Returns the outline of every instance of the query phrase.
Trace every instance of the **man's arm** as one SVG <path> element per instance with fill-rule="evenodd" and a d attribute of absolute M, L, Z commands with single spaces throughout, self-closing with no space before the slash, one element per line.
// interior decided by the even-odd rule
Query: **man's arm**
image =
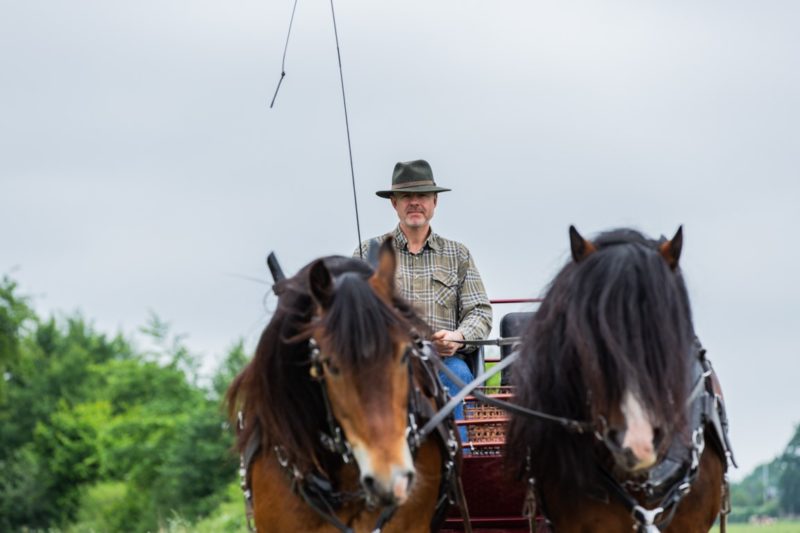
<path fill-rule="evenodd" d="M 485 339 L 491 331 L 492 315 L 492 309 L 482 281 L 480 275 L 468 250 L 461 245 L 458 269 L 459 273 L 458 308 L 459 324 L 454 331 L 441 330 L 434 333 L 432 339 L 440 355 L 445 356 L 451 356 L 458 350 L 469 352 L 474 351 L 476 347 L 449 341 Z"/>
<path fill-rule="evenodd" d="M 458 304 L 460 321 L 457 329 L 463 336 L 465 340 L 475 340 L 484 339 L 490 334 L 492 323 L 492 309 L 480 275 L 469 251 L 465 250 L 467 255 L 464 259 L 465 275 L 460 287 Z"/>

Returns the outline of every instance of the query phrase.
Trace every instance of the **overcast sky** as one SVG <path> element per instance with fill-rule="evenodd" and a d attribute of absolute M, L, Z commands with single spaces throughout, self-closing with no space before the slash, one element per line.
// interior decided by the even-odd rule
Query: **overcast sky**
<path fill-rule="evenodd" d="M 373 192 L 388 186 L 395 161 L 426 158 L 440 184 L 454 190 L 441 196 L 433 228 L 470 246 L 491 298 L 538 296 L 568 257 L 567 227 L 573 223 L 587 236 L 616 226 L 633 226 L 653 236 L 672 233 L 683 223 L 685 240 L 682 262 L 694 308 L 695 324 L 726 390 L 734 448 L 742 467 L 734 479 L 782 451 L 800 418 L 798 395 L 800 311 L 798 231 L 800 227 L 800 44 L 797 2 L 664 2 L 336 1 L 363 238 L 388 231 L 397 222 L 388 203 Z M 268 286 L 242 278 L 266 279 L 265 254 L 274 249 L 289 274 L 320 255 L 352 253 L 357 239 L 330 3 L 300 0 L 286 62 L 286 76 L 274 109 L 267 108 L 279 75 L 292 0 L 221 2 L 197 1 L 77 2 L 0 0 L 0 272 L 17 280 L 41 313 L 69 314 L 79 309 L 100 331 L 133 334 L 152 310 L 170 323 L 212 370 L 236 338 L 253 347 L 275 303 Z M 514 309 L 495 307 L 496 318 Z"/>

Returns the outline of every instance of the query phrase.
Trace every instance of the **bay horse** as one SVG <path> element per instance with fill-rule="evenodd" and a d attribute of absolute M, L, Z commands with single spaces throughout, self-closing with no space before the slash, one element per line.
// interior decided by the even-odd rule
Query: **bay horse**
<path fill-rule="evenodd" d="M 431 345 L 421 340 L 428 327 L 395 291 L 396 258 L 390 240 L 381 246 L 375 271 L 364 261 L 341 257 L 326 257 L 310 263 L 295 276 L 275 283 L 275 291 L 280 295 L 277 310 L 262 334 L 253 359 L 233 381 L 226 396 L 230 415 L 239 413 L 237 446 L 243 460 L 241 464 L 249 524 L 251 515 L 257 532 L 397 532 L 433 530 L 442 522 L 460 464 L 460 449 L 452 420 L 421 441 L 418 430 L 447 399 L 424 355 Z"/>
<path fill-rule="evenodd" d="M 629 228 L 604 232 L 594 240 L 586 240 L 570 226 L 571 259 L 555 277 L 523 337 L 512 377 L 518 405 L 564 418 L 564 424 L 514 413 L 508 428 L 507 459 L 517 475 L 528 482 L 529 499 L 547 517 L 556 533 L 618 532 L 707 532 L 721 512 L 721 526 L 729 509 L 726 473 L 729 459 L 735 466 L 727 436 L 727 421 L 718 382 L 695 335 L 688 296 L 679 265 L 683 236 L 681 227 L 672 239 L 652 240 Z"/>

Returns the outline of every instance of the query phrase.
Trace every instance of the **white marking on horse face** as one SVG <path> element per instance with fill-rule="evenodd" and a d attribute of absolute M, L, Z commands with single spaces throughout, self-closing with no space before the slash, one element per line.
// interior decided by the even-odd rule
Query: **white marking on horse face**
<path fill-rule="evenodd" d="M 400 458 L 399 462 L 390 464 L 379 471 L 376 467 L 372 452 L 365 446 L 358 444 L 352 444 L 353 455 L 358 465 L 362 482 L 369 477 L 373 480 L 375 490 L 382 496 L 391 498 L 399 505 L 403 504 L 408 498 L 411 490 L 411 481 L 415 473 L 413 459 L 407 442 L 404 438 L 401 443 Z"/>
<path fill-rule="evenodd" d="M 370 476 L 374 476 L 374 470 L 370 455 L 363 445 L 357 444 L 352 444 L 352 452 L 360 471 L 361 477 Z"/>
<path fill-rule="evenodd" d="M 649 468 L 655 464 L 657 458 L 655 448 L 653 444 L 654 432 L 648 414 L 643 408 L 637 396 L 626 390 L 621 407 L 626 423 L 626 430 L 622 445 L 622 449 L 630 449 L 637 461 L 630 470 L 636 471 Z"/>

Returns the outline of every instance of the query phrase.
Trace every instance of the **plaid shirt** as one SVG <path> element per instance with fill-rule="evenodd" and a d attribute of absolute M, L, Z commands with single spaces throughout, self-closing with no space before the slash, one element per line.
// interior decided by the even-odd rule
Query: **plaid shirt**
<path fill-rule="evenodd" d="M 491 331 L 492 311 L 482 280 L 469 251 L 463 244 L 446 239 L 431 231 L 420 252 L 413 255 L 407 248 L 408 241 L 398 225 L 394 231 L 377 238 L 379 243 L 393 235 L 398 258 L 397 285 L 402 295 L 420 310 L 433 331 L 443 330 L 460 331 L 466 340 L 485 339 Z M 366 259 L 370 240 L 362 242 L 361 251 Z M 359 258 L 359 249 L 352 255 Z"/>

